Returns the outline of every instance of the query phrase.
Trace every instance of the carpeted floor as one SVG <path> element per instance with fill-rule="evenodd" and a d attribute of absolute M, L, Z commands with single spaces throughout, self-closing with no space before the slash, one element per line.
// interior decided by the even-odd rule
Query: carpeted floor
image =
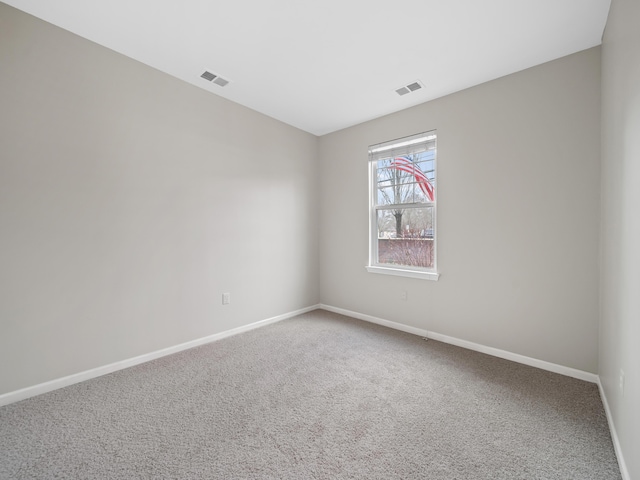
<path fill-rule="evenodd" d="M 94 478 L 123 479 L 150 478 L 213 479 L 561 479 L 621 479 L 596 385 L 318 310 L 308 314 L 0 408 L 0 479 Z"/>

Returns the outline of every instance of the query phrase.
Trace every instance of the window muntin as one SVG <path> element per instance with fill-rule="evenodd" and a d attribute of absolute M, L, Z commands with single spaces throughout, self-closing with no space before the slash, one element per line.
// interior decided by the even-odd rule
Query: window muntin
<path fill-rule="evenodd" d="M 436 132 L 432 131 L 369 147 L 370 171 L 370 209 L 371 213 L 370 226 L 370 267 L 383 267 L 420 272 L 436 272 Z"/>

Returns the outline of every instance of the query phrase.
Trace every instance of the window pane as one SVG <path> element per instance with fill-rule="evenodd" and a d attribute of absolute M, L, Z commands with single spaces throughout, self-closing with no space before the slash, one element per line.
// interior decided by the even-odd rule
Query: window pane
<path fill-rule="evenodd" d="M 374 145 L 369 148 L 370 176 L 370 210 L 371 216 L 370 225 L 371 245 L 369 262 L 371 266 L 398 266 L 398 269 L 374 269 L 369 271 L 396 273 L 403 268 L 418 271 L 436 271 L 434 222 L 436 203 L 436 134 L 435 130 Z"/>
<path fill-rule="evenodd" d="M 433 253 L 434 240 L 433 207 L 409 208 L 398 210 L 381 210 L 377 211 L 378 249 L 378 264 L 433 268 L 434 252 Z"/>
<path fill-rule="evenodd" d="M 395 204 L 395 189 L 388 187 L 386 188 L 379 188 L 377 194 L 378 194 L 377 199 L 377 205 L 388 205 Z"/>
<path fill-rule="evenodd" d="M 422 173 L 432 184 L 435 180 L 435 176 L 434 161 L 423 161 L 421 162 L 416 162 L 415 165 L 417 173 Z"/>
<path fill-rule="evenodd" d="M 413 182 L 408 184 L 397 185 L 393 187 L 381 188 L 378 189 L 377 194 L 376 205 L 382 206 L 395 204 L 418 203 L 423 203 L 431 201 L 424 192 L 423 193 L 419 184 Z"/>
<path fill-rule="evenodd" d="M 421 154 L 407 155 L 400 157 L 386 158 L 378 161 L 376 165 L 376 185 L 380 189 L 377 200 L 377 205 L 383 205 L 409 203 L 421 203 L 435 201 L 434 185 L 435 181 L 434 159 L 433 150 Z"/>

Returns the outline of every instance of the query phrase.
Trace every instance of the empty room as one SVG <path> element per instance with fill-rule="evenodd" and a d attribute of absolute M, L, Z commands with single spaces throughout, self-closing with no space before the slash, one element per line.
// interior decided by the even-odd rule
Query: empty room
<path fill-rule="evenodd" d="M 640 294 L 640 3 L 632 0 L 526 0 L 361 2 L 80 1 L 11 0 L 0 3 L 0 479 L 65 478 L 374 479 L 519 479 L 640 480 Z"/>

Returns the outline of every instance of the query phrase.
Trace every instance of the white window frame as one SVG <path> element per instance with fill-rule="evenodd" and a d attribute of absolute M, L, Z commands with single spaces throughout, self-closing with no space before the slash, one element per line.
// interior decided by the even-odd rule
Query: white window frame
<path fill-rule="evenodd" d="M 369 151 L 368 169 L 369 173 L 369 262 L 366 267 L 367 271 L 371 273 L 392 275 L 431 280 L 438 280 L 439 276 L 437 269 L 437 239 L 438 235 L 437 220 L 437 147 L 435 152 L 434 163 L 435 182 L 433 186 L 434 192 L 434 202 L 408 203 L 381 206 L 377 205 L 377 162 L 382 159 L 381 154 L 390 156 L 408 155 L 415 153 L 428 144 L 437 142 L 437 134 L 436 129 L 418 134 L 379 144 L 370 146 Z M 404 209 L 432 207 L 433 216 L 433 268 L 398 265 L 378 262 L 378 211 L 390 209 L 395 207 Z"/>

